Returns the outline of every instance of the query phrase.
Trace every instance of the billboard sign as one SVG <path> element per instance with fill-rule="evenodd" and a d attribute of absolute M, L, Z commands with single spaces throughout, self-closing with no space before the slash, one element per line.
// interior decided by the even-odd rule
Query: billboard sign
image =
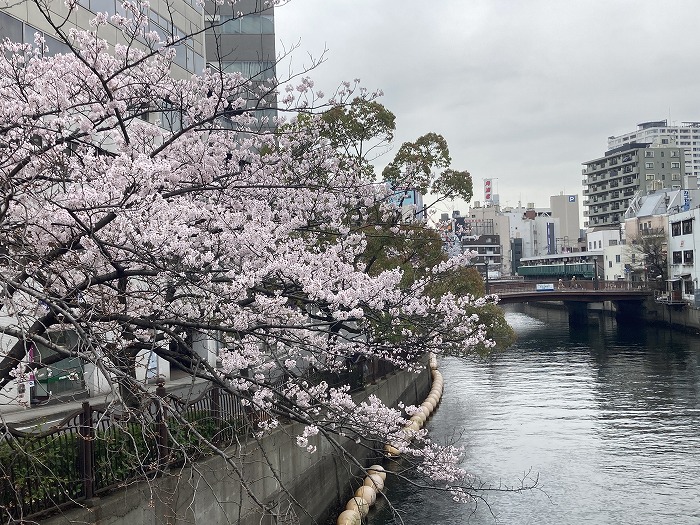
<path fill-rule="evenodd" d="M 484 179 L 484 199 L 487 203 L 492 201 L 492 179 Z"/>

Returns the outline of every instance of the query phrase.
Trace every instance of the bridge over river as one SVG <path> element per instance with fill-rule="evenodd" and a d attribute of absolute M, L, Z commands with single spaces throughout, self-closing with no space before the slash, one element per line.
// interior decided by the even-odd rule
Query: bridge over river
<path fill-rule="evenodd" d="M 583 320 L 587 315 L 587 304 L 592 303 L 600 303 L 608 301 L 615 303 L 617 318 L 640 318 L 643 303 L 646 299 L 654 296 L 654 290 L 648 287 L 647 282 L 615 281 L 575 281 L 559 282 L 550 280 L 548 281 L 490 281 L 487 286 L 488 293 L 497 294 L 500 299 L 499 304 L 507 304 L 529 302 L 541 302 L 552 301 L 563 302 L 569 311 L 570 321 L 574 322 Z"/>

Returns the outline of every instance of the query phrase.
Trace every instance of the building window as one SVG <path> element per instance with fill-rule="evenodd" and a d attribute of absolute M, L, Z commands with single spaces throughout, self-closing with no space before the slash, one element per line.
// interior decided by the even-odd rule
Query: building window
<path fill-rule="evenodd" d="M 230 62 L 222 61 L 220 65 L 223 71 L 227 73 L 232 73 L 239 72 L 246 78 L 257 81 L 263 81 L 267 79 L 275 77 L 275 62 L 257 61 L 244 61 Z M 213 63 L 209 63 L 210 67 L 218 68 L 219 64 Z"/>
<path fill-rule="evenodd" d="M 646 162 L 645 165 L 646 168 L 649 169 L 653 169 L 654 167 L 654 163 L 652 162 Z"/>
<path fill-rule="evenodd" d="M 217 32 L 223 34 L 274 34 L 274 19 L 272 15 L 251 15 L 239 16 L 230 15 L 222 17 L 222 22 L 218 22 L 212 25 Z"/>
<path fill-rule="evenodd" d="M 683 251 L 683 260 L 684 264 L 693 264 L 693 250 L 687 250 Z"/>
<path fill-rule="evenodd" d="M 679 157 L 679 152 L 677 151 L 671 151 L 670 154 L 671 157 Z"/>
<path fill-rule="evenodd" d="M 618 253 L 615 257 L 615 261 L 616 263 L 620 263 L 621 261 L 621 257 Z"/>
<path fill-rule="evenodd" d="M 673 264 L 681 264 L 682 262 L 682 252 L 680 251 L 674 251 L 672 255 L 672 260 Z"/>
<path fill-rule="evenodd" d="M 684 280 L 684 285 L 685 293 L 686 295 L 690 295 L 694 294 L 694 284 L 692 280 Z"/>
<path fill-rule="evenodd" d="M 671 228 L 672 236 L 680 236 L 681 234 L 681 224 L 680 222 L 676 222 L 671 224 Z"/>
<path fill-rule="evenodd" d="M 690 234 L 692 234 L 693 230 L 692 225 L 692 219 L 690 219 L 682 221 L 682 231 L 683 235 Z"/>
<path fill-rule="evenodd" d="M 613 266 L 613 265 L 612 261 L 608 261 L 609 265 L 609 268 L 612 268 Z"/>
<path fill-rule="evenodd" d="M 655 174 L 651 173 L 647 173 L 649 174 L 646 174 L 646 179 L 647 181 L 654 180 L 655 178 Z"/>
<path fill-rule="evenodd" d="M 653 158 L 654 156 L 654 152 L 652 151 L 645 151 L 645 158 Z"/>
<path fill-rule="evenodd" d="M 673 173 L 672 176 L 672 180 L 675 181 L 679 181 L 680 179 L 680 173 Z"/>
<path fill-rule="evenodd" d="M 674 169 L 674 168 L 679 169 L 680 167 L 680 163 L 678 162 L 672 162 L 671 164 L 671 168 Z"/>

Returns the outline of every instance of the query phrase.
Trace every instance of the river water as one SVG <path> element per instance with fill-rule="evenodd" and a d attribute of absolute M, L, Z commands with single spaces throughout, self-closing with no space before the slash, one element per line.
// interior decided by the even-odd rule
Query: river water
<path fill-rule="evenodd" d="M 566 312 L 522 306 L 507 309 L 507 319 L 519 335 L 515 346 L 485 361 L 442 360 L 440 364 L 446 384 L 443 400 L 427 426 L 434 440 L 455 442 L 464 447 L 464 468 L 490 487 L 519 485 L 522 478 L 537 479 L 537 488 L 520 493 L 485 492 L 488 505 L 480 501 L 475 510 L 451 502 L 446 495 L 426 493 L 389 477 L 387 491 L 404 524 L 519 524 L 558 525 L 598 524 L 641 525 L 649 524 L 700 525 L 700 337 L 639 324 L 621 325 L 605 316 L 591 318 L 588 326 L 569 327 Z M 370 515 L 370 525 L 385 525 L 402 522 L 393 515 L 386 501 L 380 501 Z"/>

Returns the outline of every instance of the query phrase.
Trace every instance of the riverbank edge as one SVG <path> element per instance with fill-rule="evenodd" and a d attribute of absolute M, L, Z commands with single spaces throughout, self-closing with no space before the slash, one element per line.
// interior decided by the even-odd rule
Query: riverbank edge
<path fill-rule="evenodd" d="M 227 451 L 242 468 L 238 474 L 227 467 L 222 457 L 212 457 L 185 468 L 175 469 L 154 481 L 133 483 L 112 493 L 85 503 L 83 507 L 70 509 L 40 520 L 43 525 L 93 524 L 108 525 L 171 525 L 199 523 L 236 523 L 240 525 L 268 525 L 284 523 L 296 525 L 311 525 L 325 522 L 334 510 L 344 503 L 349 492 L 363 484 L 364 471 L 338 456 L 338 450 L 325 440 L 318 438 L 316 451 L 313 455 L 297 445 L 295 438 L 303 432 L 303 424 L 292 423 L 281 427 L 258 441 L 251 440 L 234 450 Z M 397 371 L 353 396 L 357 403 L 375 395 L 392 407 L 400 401 L 406 404 L 415 404 L 424 398 L 431 386 L 431 372 L 427 360 L 420 372 Z M 347 439 L 337 444 L 358 459 L 374 462 L 375 458 L 362 445 Z M 252 497 L 265 503 L 271 514 L 262 515 Z M 248 484 L 253 494 L 247 494 L 240 481 L 242 477 Z"/>
<path fill-rule="evenodd" d="M 700 335 L 700 308 L 695 307 L 688 304 L 667 304 L 655 302 L 652 297 L 644 301 L 639 312 L 641 320 L 652 325 L 663 326 L 689 334 Z M 588 313 L 595 313 L 617 318 L 618 313 L 614 302 L 608 301 L 602 303 L 592 303 L 588 305 Z M 527 303 L 540 308 L 546 309 L 567 310 L 564 302 L 541 302 Z M 617 320 L 621 322 L 630 323 L 636 322 L 640 319 L 626 317 Z"/>

